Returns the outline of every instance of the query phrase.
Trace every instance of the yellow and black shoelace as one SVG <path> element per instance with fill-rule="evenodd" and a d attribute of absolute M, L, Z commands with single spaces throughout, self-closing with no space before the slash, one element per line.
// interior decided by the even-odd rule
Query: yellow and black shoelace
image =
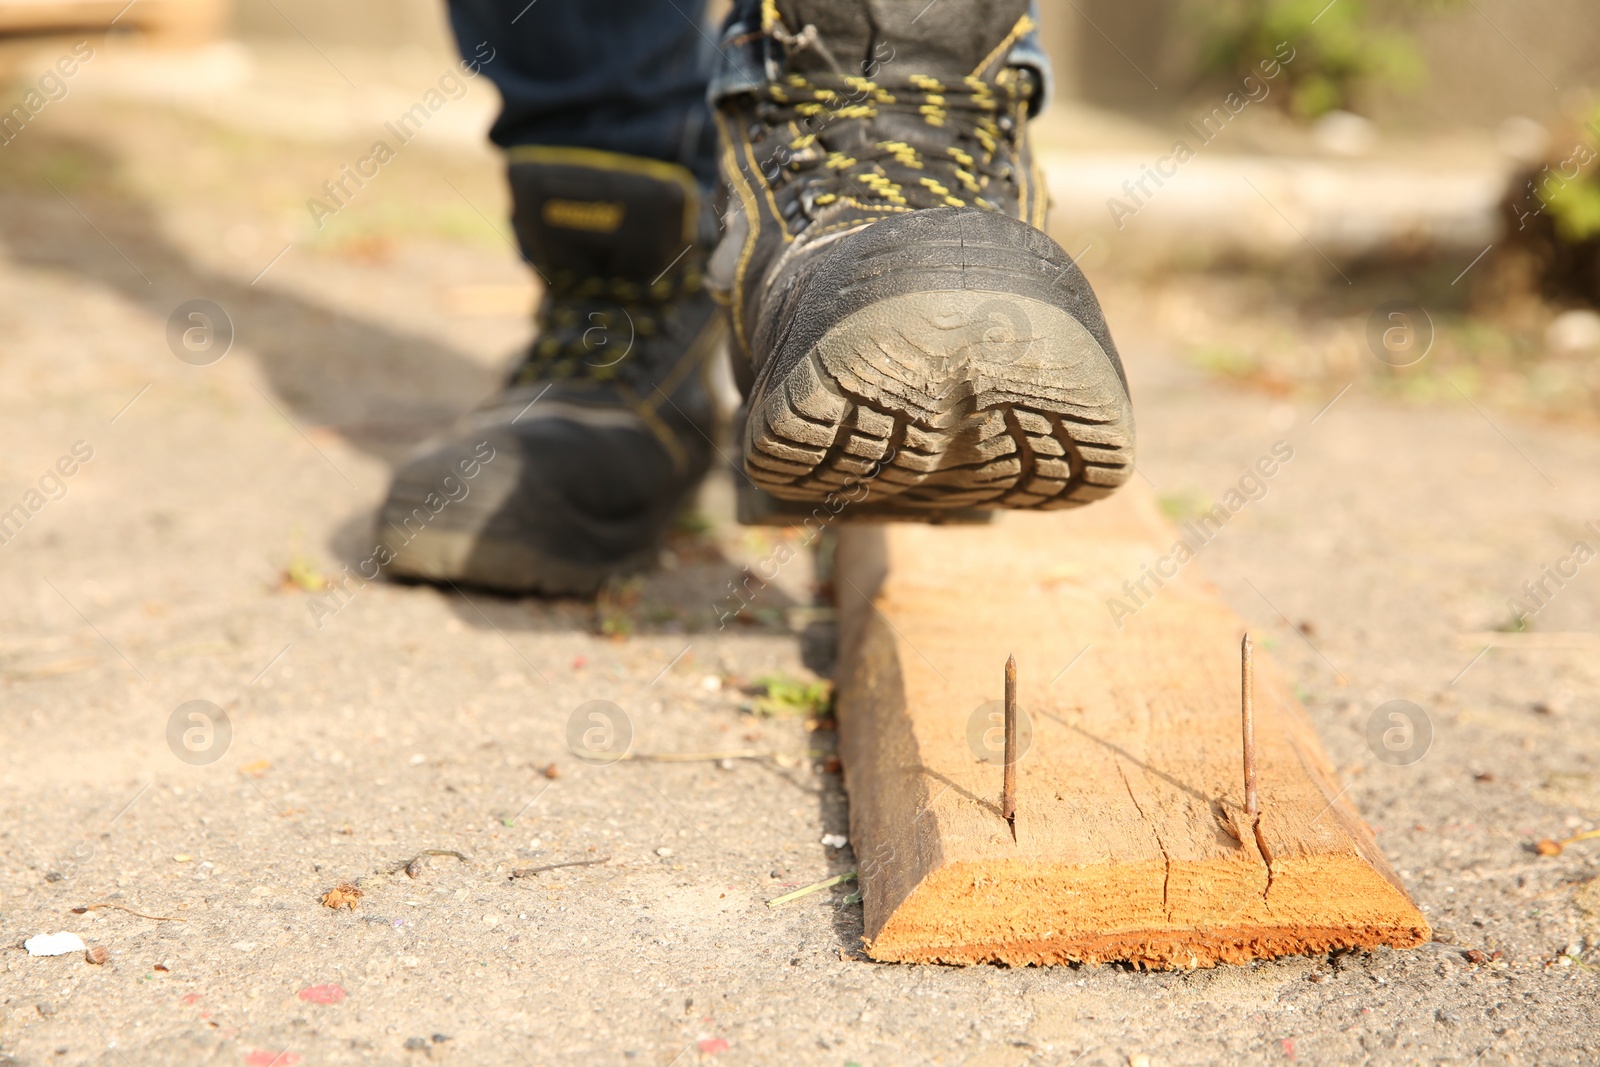
<path fill-rule="evenodd" d="M 769 184 L 795 179 L 823 188 L 809 191 L 809 204 L 821 207 L 845 198 L 868 210 L 885 205 L 898 210 L 948 206 L 999 209 L 996 181 L 1008 178 L 1015 164 L 1015 136 L 1034 88 L 1032 73 L 1020 68 L 1005 68 L 991 82 L 970 76 L 952 85 L 923 75 L 912 75 L 902 83 L 887 84 L 860 77 L 790 74 L 757 92 L 773 135 L 764 138 L 762 167 Z M 918 117 L 924 136 L 895 140 L 840 136 L 843 131 L 893 112 Z"/>
<path fill-rule="evenodd" d="M 642 345 L 672 328 L 676 302 L 702 288 L 700 272 L 692 269 L 665 276 L 651 285 L 623 278 L 578 278 L 560 272 L 549 278 L 550 288 L 535 314 L 536 336 L 526 357 L 510 378 L 513 386 L 537 381 L 584 378 L 605 382 L 625 378 L 643 362 L 634 358 Z"/>

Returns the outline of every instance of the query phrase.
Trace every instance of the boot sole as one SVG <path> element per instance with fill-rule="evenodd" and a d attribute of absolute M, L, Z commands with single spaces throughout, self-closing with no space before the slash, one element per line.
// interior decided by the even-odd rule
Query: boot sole
<path fill-rule="evenodd" d="M 745 439 L 746 470 L 758 486 L 782 500 L 813 500 L 867 483 L 878 503 L 942 509 L 968 508 L 1051 509 L 1083 505 L 1104 497 L 1128 479 L 1133 469 L 1134 432 L 1130 400 L 1113 361 L 1088 329 L 1066 309 L 1017 293 L 965 290 L 900 293 L 863 306 L 835 323 L 807 352 L 757 390 L 761 400 L 750 410 Z"/>

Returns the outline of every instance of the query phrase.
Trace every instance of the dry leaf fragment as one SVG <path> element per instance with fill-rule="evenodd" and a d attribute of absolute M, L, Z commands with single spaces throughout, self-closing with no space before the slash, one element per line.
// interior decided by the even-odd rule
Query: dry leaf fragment
<path fill-rule="evenodd" d="M 1558 841 L 1546 838 L 1538 841 L 1535 845 L 1535 850 L 1539 855 L 1552 856 L 1561 854 L 1566 847 L 1583 841 L 1600 838 L 1600 829 L 1595 829 L 1576 834 Z"/>
<path fill-rule="evenodd" d="M 358 900 L 364 896 L 363 891 L 350 883 L 340 883 L 331 889 L 322 897 L 321 902 L 324 906 L 336 910 L 342 907 L 354 910 Z"/>

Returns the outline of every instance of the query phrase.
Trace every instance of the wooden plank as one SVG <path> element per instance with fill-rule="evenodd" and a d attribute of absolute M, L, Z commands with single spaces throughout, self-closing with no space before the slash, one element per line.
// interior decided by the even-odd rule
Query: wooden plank
<path fill-rule="evenodd" d="M 1263 649 L 1256 650 L 1255 710 L 1261 817 L 1257 834 L 1244 817 L 1239 698 L 1239 621 L 1191 560 L 1118 626 L 1107 606 L 1111 597 L 1131 601 L 1123 586 L 1170 553 L 1179 537 L 1161 518 L 1149 493 L 1130 484 L 1107 501 L 1073 512 L 1008 513 L 992 526 L 856 525 L 841 529 L 836 567 L 841 633 L 838 709 L 852 836 L 860 865 L 868 953 L 887 961 L 1032 964 L 1125 960 L 1146 968 L 1191 967 L 1344 947 L 1413 946 L 1432 936 L 1428 927 L 1337 782 L 1305 711 Z M 1019 663 L 1018 699 L 1033 735 L 1018 767 L 1016 836 L 999 811 L 1002 770 L 968 742 L 975 711 L 1001 697 L 1003 663 L 1010 652 Z"/>

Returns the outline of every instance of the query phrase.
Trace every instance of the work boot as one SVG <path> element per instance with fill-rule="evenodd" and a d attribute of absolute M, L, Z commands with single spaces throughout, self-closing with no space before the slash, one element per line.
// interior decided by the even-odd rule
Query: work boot
<path fill-rule="evenodd" d="M 714 287 L 727 295 L 747 398 L 742 439 L 745 471 L 764 491 L 784 500 L 812 502 L 866 480 L 875 506 L 922 513 L 977 508 L 1062 508 L 1109 495 L 1133 470 L 1134 427 L 1125 376 L 1096 298 L 1070 256 L 1043 232 L 1047 191 L 1028 144 L 1025 125 L 1042 87 L 1037 70 L 1007 62 L 1014 45 L 1031 29 L 1026 0 L 768 0 L 759 24 L 733 36 L 750 78 L 722 89 L 718 118 L 725 141 L 726 234 L 708 270 Z"/>
<path fill-rule="evenodd" d="M 711 358 L 724 340 L 723 318 L 702 284 L 703 241 L 699 191 L 691 172 L 675 164 L 584 149 L 525 146 L 510 150 L 510 174 L 517 239 L 546 286 L 536 314 L 537 336 L 503 388 L 444 438 L 428 442 L 400 466 L 379 517 L 378 534 L 395 555 L 388 569 L 397 577 L 468 584 L 513 593 L 590 595 L 609 577 L 643 569 L 657 558 L 664 532 L 708 468 L 716 422 L 708 378 Z"/>

